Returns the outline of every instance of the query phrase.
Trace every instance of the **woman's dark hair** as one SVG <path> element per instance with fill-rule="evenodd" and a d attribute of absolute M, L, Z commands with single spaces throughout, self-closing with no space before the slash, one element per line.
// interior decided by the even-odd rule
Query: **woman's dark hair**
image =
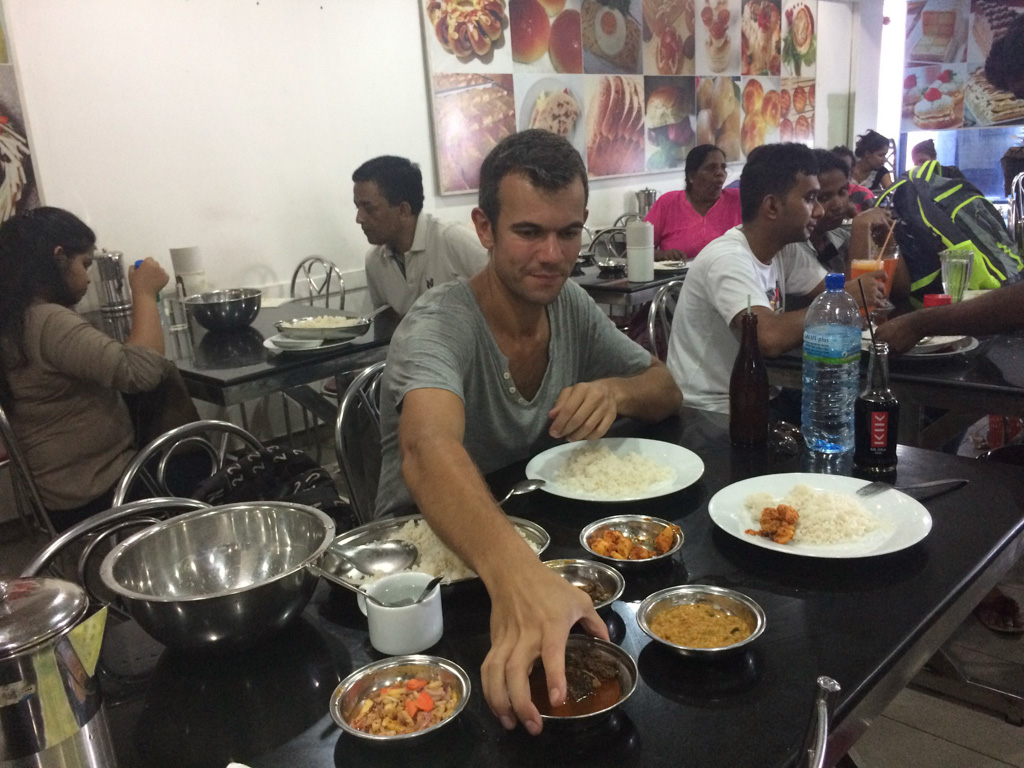
<path fill-rule="evenodd" d="M 888 149 L 890 146 L 890 140 L 878 132 L 869 129 L 866 133 L 858 137 L 854 151 L 856 157 L 861 158 L 870 153 L 875 152 L 881 149 Z"/>
<path fill-rule="evenodd" d="M 932 160 L 937 160 L 937 151 L 933 139 L 929 139 L 916 144 L 911 151 L 911 159 L 916 154 L 923 154 L 927 156 Z"/>
<path fill-rule="evenodd" d="M 7 372 L 25 363 L 24 332 L 26 313 L 32 303 L 40 299 L 69 306 L 75 303 L 76 298 L 70 294 L 66 279 L 66 261 L 54 258 L 58 247 L 69 257 L 88 252 L 95 246 L 95 235 L 89 227 L 70 212 L 55 207 L 42 207 L 17 214 L 0 226 L 0 405 L 6 409 L 13 409 L 14 405 Z"/>
<path fill-rule="evenodd" d="M 724 156 L 724 151 L 712 144 L 703 144 L 695 147 L 687 154 L 684 167 L 685 190 L 690 193 L 691 187 L 691 178 L 700 168 L 704 163 L 706 159 L 711 152 L 719 152 Z"/>

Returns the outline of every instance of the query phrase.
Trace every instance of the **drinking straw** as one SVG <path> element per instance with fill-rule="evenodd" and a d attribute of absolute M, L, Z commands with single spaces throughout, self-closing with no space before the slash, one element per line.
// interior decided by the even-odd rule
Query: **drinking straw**
<path fill-rule="evenodd" d="M 867 308 L 867 304 L 866 297 L 862 281 L 858 281 L 858 286 L 861 293 L 863 305 L 865 309 L 865 315 L 867 319 L 872 348 L 875 344 L 875 340 L 872 322 L 870 312 Z"/>
<path fill-rule="evenodd" d="M 890 227 L 877 259 L 878 269 L 881 269 L 881 262 L 883 259 L 888 243 L 893 233 L 896 223 L 895 219 Z"/>
<path fill-rule="evenodd" d="M 751 298 L 749 293 L 747 296 L 747 307 L 746 314 L 749 315 L 751 314 Z"/>

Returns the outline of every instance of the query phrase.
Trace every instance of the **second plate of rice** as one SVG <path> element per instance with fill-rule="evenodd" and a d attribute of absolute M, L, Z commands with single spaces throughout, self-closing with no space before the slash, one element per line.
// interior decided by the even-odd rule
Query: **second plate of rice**
<path fill-rule="evenodd" d="M 696 482 L 703 474 L 704 464 L 698 455 L 676 444 L 654 440 L 630 437 L 626 438 L 608 438 L 564 444 L 538 454 L 527 465 L 525 472 L 527 478 L 545 480 L 544 491 L 566 498 L 590 501 L 636 501 L 674 493 Z"/>
<path fill-rule="evenodd" d="M 724 531 L 748 543 L 787 554 L 824 558 L 852 558 L 874 556 L 898 551 L 916 544 L 929 534 L 932 521 L 927 509 L 916 499 L 894 490 L 868 497 L 858 497 L 853 494 L 868 481 L 844 476 L 807 473 L 787 473 L 750 478 L 730 485 L 716 493 L 709 502 L 709 514 L 713 522 Z M 795 535 L 789 543 L 779 544 L 769 538 L 747 533 L 750 529 L 758 529 L 762 509 L 781 504 L 792 506 L 799 514 Z"/>

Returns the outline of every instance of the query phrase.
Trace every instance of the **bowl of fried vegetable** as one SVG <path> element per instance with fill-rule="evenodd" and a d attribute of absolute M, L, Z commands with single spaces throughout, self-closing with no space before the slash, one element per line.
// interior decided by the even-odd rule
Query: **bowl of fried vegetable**
<path fill-rule="evenodd" d="M 558 573 L 569 583 L 587 593 L 591 598 L 595 609 L 599 610 L 609 605 L 621 596 L 625 587 L 625 579 L 617 570 L 603 563 L 580 559 L 558 559 L 544 562 L 548 567 Z"/>
<path fill-rule="evenodd" d="M 580 534 L 580 544 L 588 552 L 601 561 L 618 566 L 649 565 L 666 560 L 681 548 L 684 538 L 680 527 L 662 519 L 643 515 L 618 515 L 596 521 L 583 528 Z"/>
<path fill-rule="evenodd" d="M 347 676 L 335 689 L 330 702 L 330 713 L 336 724 L 348 734 L 371 743 L 405 743 L 436 731 L 454 720 L 464 708 L 471 691 L 470 679 L 463 669 L 449 660 L 430 655 L 407 655 L 386 658 L 363 667 Z"/>
<path fill-rule="evenodd" d="M 627 652 L 613 643 L 584 634 L 570 634 L 567 639 L 565 658 L 565 672 L 567 684 L 567 697 L 561 705 L 553 706 L 550 702 L 543 663 L 538 660 L 530 674 L 531 698 L 541 715 L 544 728 L 570 727 L 576 729 L 599 725 L 628 699 L 635 689 L 639 676 L 637 664 Z"/>
<path fill-rule="evenodd" d="M 743 651 L 763 633 L 767 618 L 760 605 L 746 595 L 731 589 L 702 585 L 678 585 L 655 592 L 642 601 L 635 614 L 641 630 L 662 646 L 684 656 L 696 658 L 713 659 L 732 655 Z"/>

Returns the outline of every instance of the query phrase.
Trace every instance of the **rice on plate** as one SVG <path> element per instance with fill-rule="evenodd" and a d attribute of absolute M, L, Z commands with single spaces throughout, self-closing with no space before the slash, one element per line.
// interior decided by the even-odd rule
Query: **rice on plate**
<path fill-rule="evenodd" d="M 288 322 L 287 326 L 291 328 L 308 329 L 316 329 L 343 328 L 362 324 L 364 320 L 360 317 L 352 317 L 328 315 L 322 315 Z"/>
<path fill-rule="evenodd" d="M 883 523 L 870 514 L 854 497 L 848 494 L 816 490 L 808 485 L 797 484 L 784 497 L 778 498 L 767 492 L 753 493 L 745 499 L 744 505 L 755 525 L 760 522 L 762 510 L 766 507 L 774 507 L 780 504 L 789 505 L 798 511 L 799 517 L 792 543 L 815 545 L 839 544 L 854 541 L 882 527 Z"/>
<path fill-rule="evenodd" d="M 602 495 L 608 497 L 623 497 L 643 492 L 658 483 L 675 480 L 676 474 L 673 469 L 639 453 L 631 452 L 620 455 L 614 453 L 605 444 L 585 444 L 573 452 L 563 466 L 555 472 L 555 481 L 571 491 Z"/>

